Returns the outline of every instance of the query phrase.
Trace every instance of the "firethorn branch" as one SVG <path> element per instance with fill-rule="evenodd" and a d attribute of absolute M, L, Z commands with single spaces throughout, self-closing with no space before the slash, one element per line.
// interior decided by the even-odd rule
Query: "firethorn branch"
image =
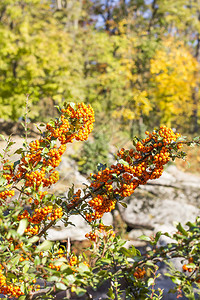
<path fill-rule="evenodd" d="M 22 251 L 25 255 L 26 257 L 30 257 L 29 258 L 34 264 L 34 260 L 31 255 L 31 254 L 25 251 L 23 247 L 23 244 L 22 246 L 19 240 L 19 246 Z"/>
<path fill-rule="evenodd" d="M 160 249 L 155 250 L 155 253 L 146 257 L 142 258 L 142 260 L 138 262 L 137 261 L 137 266 L 143 265 L 144 264 L 148 261 L 159 261 L 163 260 L 164 257 L 166 257 L 166 255 L 171 253 L 171 254 L 170 258 L 181 257 L 185 257 L 183 252 L 182 256 L 178 251 L 184 249 L 184 248 L 187 249 L 187 248 L 190 244 L 192 242 L 195 240 L 199 241 L 199 236 L 198 234 L 191 237 L 187 238 L 187 240 L 182 240 L 181 244 L 179 245 L 174 245 L 173 247 L 169 248 L 167 248 L 161 252 Z"/>
<path fill-rule="evenodd" d="M 52 225 L 56 222 L 54 221 L 55 220 L 51 221 L 42 229 L 40 233 L 39 232 L 37 236 L 40 238 L 41 238 L 48 229 L 52 227 Z"/>
<path fill-rule="evenodd" d="M 19 191 L 21 196 L 20 206 L 29 203 L 30 211 L 25 210 L 17 215 L 12 228 L 17 230 L 19 222 L 23 223 L 23 219 L 28 219 L 28 225 L 24 230 L 23 234 L 26 238 L 43 237 L 47 231 L 57 220 L 70 215 L 74 209 L 92 226 L 92 231 L 85 236 L 96 243 L 98 237 L 96 232 L 106 232 L 104 225 L 98 222 L 106 212 L 112 211 L 118 203 L 126 197 L 131 196 L 137 187 L 146 184 L 149 180 L 159 178 L 162 174 L 165 166 L 172 158 L 183 157 L 183 153 L 179 151 L 184 144 L 191 145 L 193 141 L 183 141 L 179 133 L 174 133 L 172 129 L 162 125 L 151 133 L 145 132 L 146 138 L 141 140 L 136 137 L 133 141 L 133 148 L 129 150 L 122 149 L 117 153 L 118 159 L 116 164 L 101 169 L 95 174 L 90 175 L 90 185 L 81 194 L 81 190 L 72 193 L 65 202 L 59 203 L 57 197 L 49 193 L 47 189 L 58 181 L 59 177 L 57 168 L 66 149 L 66 144 L 75 141 L 83 141 L 87 139 L 93 128 L 94 118 L 94 112 L 91 107 L 79 102 L 79 104 L 65 104 L 58 119 L 49 121 L 41 137 L 27 145 L 26 150 L 18 149 L 18 154 L 22 155 L 20 160 L 13 164 L 7 161 L 3 161 L 3 170 L 1 171 L 3 186 L 0 192 L 0 202 L 7 209 L 12 208 L 12 200 L 15 194 L 15 190 Z M 43 280 L 48 274 L 43 268 L 46 263 L 48 268 L 59 272 L 64 262 L 52 263 L 59 259 L 63 259 L 67 264 L 67 269 L 70 265 L 71 272 L 75 272 L 73 267 L 79 264 L 78 258 L 60 249 L 54 254 L 48 246 L 43 258 L 43 253 L 38 254 L 33 250 L 29 253 L 18 240 L 19 248 L 16 244 L 15 237 L 11 235 L 6 246 L 10 251 L 19 249 L 24 254 L 18 259 L 21 264 L 24 260 L 24 256 L 35 262 L 35 255 L 40 262 L 35 268 L 41 272 Z M 6 268 L 0 263 L 0 292 L 9 296 L 19 297 L 26 293 L 21 289 L 22 283 L 14 282 L 13 284 L 6 279 Z M 149 259 L 155 262 L 158 258 L 157 252 L 150 257 L 147 257 L 138 262 L 134 273 L 135 278 L 142 279 L 146 273 L 143 266 Z M 173 247 L 160 254 L 161 259 L 167 254 L 175 257 L 178 251 L 189 245 L 192 238 L 179 245 Z M 109 251 L 107 244 L 108 239 L 105 238 L 105 242 L 99 260 Z M 107 236 L 115 236 L 111 230 L 107 230 Z M 112 254 L 114 266 L 118 266 L 118 262 Z M 116 298 L 118 293 L 117 286 L 113 286 Z M 28 294 L 34 293 L 35 289 L 32 285 L 32 290 Z M 200 144 L 200 140 L 196 140 L 195 144 Z M 125 266 L 120 266 L 122 270 Z"/>

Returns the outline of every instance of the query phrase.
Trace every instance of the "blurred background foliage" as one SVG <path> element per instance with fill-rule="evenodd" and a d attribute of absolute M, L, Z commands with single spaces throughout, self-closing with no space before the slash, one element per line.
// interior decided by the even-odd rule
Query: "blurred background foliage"
<path fill-rule="evenodd" d="M 99 167 L 100 162 L 103 162 L 106 166 L 108 162 L 110 162 L 114 161 L 114 157 L 110 152 L 110 158 L 109 155 L 110 150 L 109 147 L 110 143 L 109 135 L 106 131 L 106 127 L 102 127 L 100 131 L 98 131 L 94 129 L 92 139 L 89 140 L 84 143 L 80 153 L 77 156 L 77 152 L 71 156 L 77 163 L 79 172 L 83 174 L 88 176 L 92 173 L 96 173 Z M 98 128 L 99 130 L 99 125 Z"/>
<path fill-rule="evenodd" d="M 97 118 L 96 125 L 100 132 L 103 119 L 108 127 L 113 129 L 112 135 L 120 130 L 130 137 L 142 132 L 146 128 L 151 129 L 164 123 L 175 128 L 183 133 L 198 134 L 200 122 L 199 101 L 200 18 L 200 0 L 60 0 L 5 0 L 0 3 L 0 118 L 18 120 L 23 114 L 26 94 L 30 94 L 31 107 L 30 114 L 32 121 L 44 121 L 56 113 L 55 105 L 59 105 L 63 101 L 84 101 L 92 105 L 97 115 L 102 116 Z"/>

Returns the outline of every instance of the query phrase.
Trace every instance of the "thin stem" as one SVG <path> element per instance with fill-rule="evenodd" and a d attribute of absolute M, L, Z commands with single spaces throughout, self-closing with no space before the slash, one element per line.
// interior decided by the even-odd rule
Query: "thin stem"
<path fill-rule="evenodd" d="M 41 232 L 37 235 L 39 238 L 43 236 L 42 235 L 55 223 L 55 220 L 50 221 L 44 228 L 43 228 Z"/>
<path fill-rule="evenodd" d="M 30 260 L 34 263 L 34 260 L 30 253 L 26 252 L 23 247 L 24 246 L 20 245 L 20 243 L 18 240 L 19 246 L 22 251 L 26 256 L 27 258 L 28 256 Z"/>
<path fill-rule="evenodd" d="M 28 108 L 29 96 L 31 95 L 27 94 L 26 96 L 26 100 L 25 115 L 25 141 L 26 147 L 27 149 L 28 141 Z"/>

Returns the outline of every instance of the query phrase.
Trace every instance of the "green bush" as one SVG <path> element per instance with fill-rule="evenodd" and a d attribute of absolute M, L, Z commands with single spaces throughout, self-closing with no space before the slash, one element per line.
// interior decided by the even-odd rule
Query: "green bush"
<path fill-rule="evenodd" d="M 109 167 L 101 164 L 97 172 L 90 176 L 90 184 L 75 192 L 73 184 L 69 190 L 66 198 L 53 194 L 49 188 L 58 181 L 59 175 L 56 169 L 66 149 L 66 145 L 74 140 L 83 141 L 87 139 L 89 134 L 93 130 L 94 113 L 92 108 L 82 103 L 76 104 L 65 104 L 60 111 L 60 117 L 48 122 L 40 138 L 28 144 L 24 143 L 23 147 L 15 152 L 21 156 L 14 163 L 9 160 L 9 150 L 13 143 L 9 137 L 6 147 L 1 155 L 0 186 L 0 292 L 9 298 L 22 300 L 54 298 L 55 292 L 63 290 L 68 293 L 67 300 L 75 293 L 77 298 L 83 296 L 93 299 L 93 294 L 103 283 L 107 282 L 106 299 L 125 299 L 130 300 L 139 299 L 162 299 L 163 291 L 155 288 L 156 281 L 159 276 L 158 263 L 163 262 L 168 263 L 170 258 L 180 258 L 182 263 L 182 271 L 175 269 L 171 264 L 167 275 L 175 285 L 173 291 L 179 299 L 184 295 L 189 299 L 195 299 L 196 295 L 200 295 L 200 217 L 193 223 L 187 222 L 187 229 L 179 223 L 174 234 L 158 232 L 153 237 L 141 236 L 140 238 L 150 244 L 151 250 L 143 254 L 133 246 L 126 250 L 125 242 L 113 231 L 112 227 L 103 225 L 101 220 L 104 213 L 112 211 L 117 203 L 126 206 L 123 200 L 134 193 L 135 189 L 140 185 L 146 184 L 148 180 L 159 178 L 162 174 L 164 167 L 171 159 L 184 158 L 186 154 L 181 150 L 183 143 L 189 146 L 200 145 L 199 137 L 192 141 L 188 141 L 179 134 L 175 134 L 172 129 L 162 126 L 151 133 L 145 131 L 146 139 L 133 138 L 133 147 L 129 150 L 121 149 L 118 153 L 117 162 Z M 47 230 L 61 220 L 66 227 L 70 224 L 69 217 L 77 214 L 83 217 L 91 227 L 91 231 L 84 236 L 91 241 L 88 257 L 84 252 L 77 256 L 71 251 L 69 241 L 65 247 L 60 242 L 47 240 Z M 164 247 L 158 247 L 159 240 L 162 235 L 170 237 L 173 241 Z"/>

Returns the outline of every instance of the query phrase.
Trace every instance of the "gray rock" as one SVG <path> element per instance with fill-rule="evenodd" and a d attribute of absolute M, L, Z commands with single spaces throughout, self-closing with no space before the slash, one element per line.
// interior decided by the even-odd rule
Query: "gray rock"
<path fill-rule="evenodd" d="M 199 206 L 200 200 L 200 177 L 193 175 L 184 173 L 178 170 L 174 166 L 170 166 L 169 170 L 162 175 L 160 179 L 153 180 L 148 184 L 137 189 L 133 195 L 127 199 L 127 209 L 119 205 L 119 209 L 122 219 L 126 222 L 128 226 L 134 229 L 142 228 L 151 229 L 157 228 L 162 225 L 173 225 L 174 221 L 180 222 L 184 224 L 188 221 L 194 221 L 196 217 L 200 212 Z"/>
<path fill-rule="evenodd" d="M 52 226 L 47 232 L 47 239 L 50 240 L 54 241 L 59 240 L 67 240 L 69 237 L 71 241 L 80 241 L 85 240 L 85 234 L 89 232 L 91 228 L 88 224 L 81 216 L 77 215 L 72 215 L 69 219 L 70 222 L 74 224 L 74 227 L 73 225 L 69 225 L 65 227 L 63 222 L 62 221 L 58 221 L 55 226 Z M 103 216 L 102 220 L 104 224 L 108 226 L 113 224 L 113 218 L 111 213 L 107 213 Z"/>
<path fill-rule="evenodd" d="M 128 237 L 132 240 L 136 240 L 142 235 L 150 236 L 152 235 L 152 231 L 148 229 L 143 228 L 141 229 L 137 229 L 133 230 L 135 229 L 131 230 L 128 234 Z"/>
<path fill-rule="evenodd" d="M 67 188 L 71 187 L 72 183 L 74 183 L 77 188 L 83 187 L 83 184 L 89 185 L 89 183 L 87 179 L 83 175 L 82 176 L 78 170 L 78 167 L 75 161 L 69 157 L 68 156 L 64 156 L 58 168 L 57 168 L 60 174 L 61 180 L 65 182 L 66 183 L 67 181 L 66 191 L 67 189 Z"/>
<path fill-rule="evenodd" d="M 67 240 L 69 237 L 71 241 L 76 240 L 80 241 L 84 239 L 85 239 L 85 234 L 90 231 L 90 227 L 85 220 L 81 217 L 77 215 L 74 215 L 70 217 L 69 221 L 75 225 L 69 225 L 66 227 L 65 227 L 63 222 L 62 221 L 58 221 L 55 226 L 52 226 L 47 232 L 47 239 L 50 240 L 54 241 L 59 240 Z"/>

